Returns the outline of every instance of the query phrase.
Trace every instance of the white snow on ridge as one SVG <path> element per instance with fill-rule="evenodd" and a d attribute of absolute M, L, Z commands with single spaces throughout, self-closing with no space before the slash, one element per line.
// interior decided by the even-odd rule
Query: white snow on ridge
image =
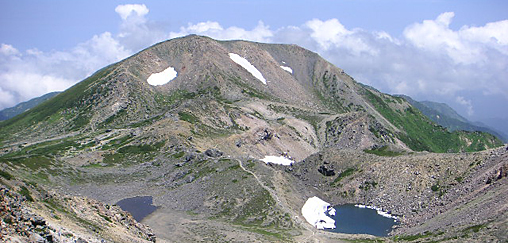
<path fill-rule="evenodd" d="M 168 67 L 168 68 L 164 70 L 161 72 L 152 74 L 148 77 L 147 81 L 149 84 L 154 86 L 163 85 L 167 83 L 177 77 L 177 73 L 173 67 Z"/>
<path fill-rule="evenodd" d="M 331 228 L 335 228 L 335 220 L 334 220 L 326 215 L 326 211 L 330 215 L 335 215 L 335 210 L 330 204 L 315 196 L 308 199 L 304 205 L 301 210 L 303 215 L 307 222 L 314 226 L 318 229 Z"/>
<path fill-rule="evenodd" d="M 245 69 L 250 73 L 256 78 L 260 80 L 262 83 L 266 85 L 267 84 L 266 80 L 258 69 L 254 66 L 246 59 L 242 57 L 237 54 L 233 53 L 229 53 L 230 58 L 236 63 L 243 67 Z"/>
<path fill-rule="evenodd" d="M 292 74 L 293 72 L 293 71 L 290 67 L 286 66 L 280 66 L 282 69 Z"/>
<path fill-rule="evenodd" d="M 264 156 L 266 157 L 260 160 L 263 161 L 266 163 L 270 163 L 284 165 L 290 165 L 294 163 L 295 161 L 292 160 L 283 156 Z"/>

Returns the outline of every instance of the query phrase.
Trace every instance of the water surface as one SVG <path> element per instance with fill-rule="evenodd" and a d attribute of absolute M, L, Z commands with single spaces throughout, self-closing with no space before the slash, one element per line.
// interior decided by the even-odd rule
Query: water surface
<path fill-rule="evenodd" d="M 135 220 L 139 222 L 147 216 L 156 210 L 157 208 L 156 206 L 152 205 L 152 197 L 150 196 L 136 196 L 138 197 L 126 198 L 121 200 L 116 203 L 119 207 L 128 212 L 133 216 Z"/>
<path fill-rule="evenodd" d="M 388 236 L 388 234 L 392 229 L 393 225 L 397 224 L 394 219 L 381 216 L 373 209 L 355 207 L 354 205 L 348 204 L 346 205 L 334 206 L 336 212 L 335 216 L 331 216 L 335 221 L 336 229 L 327 229 L 327 231 L 352 234 L 368 234 L 376 236 Z"/>

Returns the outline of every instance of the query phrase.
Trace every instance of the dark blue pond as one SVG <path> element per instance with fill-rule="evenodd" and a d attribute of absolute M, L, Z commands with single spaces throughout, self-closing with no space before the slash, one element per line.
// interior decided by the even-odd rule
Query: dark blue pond
<path fill-rule="evenodd" d="M 384 217 L 378 214 L 376 210 L 367 208 L 360 208 L 349 204 L 345 205 L 335 206 L 336 213 L 335 216 L 331 216 L 335 221 L 336 229 L 327 229 L 327 231 L 352 234 L 368 234 L 376 236 L 388 236 L 388 234 L 392 229 L 393 225 L 397 224 L 393 218 Z"/>
<path fill-rule="evenodd" d="M 152 197 L 150 196 L 138 196 L 136 197 L 128 198 L 120 200 L 115 204 L 119 206 L 119 207 L 128 212 L 133 216 L 135 220 L 139 222 L 147 216 L 156 210 L 157 208 L 156 206 L 152 205 Z"/>

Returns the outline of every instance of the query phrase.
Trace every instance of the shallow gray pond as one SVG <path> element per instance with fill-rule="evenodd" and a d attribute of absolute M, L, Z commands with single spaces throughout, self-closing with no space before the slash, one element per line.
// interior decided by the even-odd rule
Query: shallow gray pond
<path fill-rule="evenodd" d="M 136 196 L 138 197 L 126 198 L 121 200 L 116 203 L 114 203 L 124 210 L 130 213 L 134 218 L 136 220 L 139 222 L 147 216 L 156 210 L 157 208 L 156 206 L 152 205 L 152 197 L 150 196 Z"/>
<path fill-rule="evenodd" d="M 368 234 L 376 236 L 388 236 L 388 234 L 392 229 L 393 225 L 397 224 L 394 219 L 380 216 L 375 209 L 359 208 L 349 204 L 345 205 L 335 206 L 336 213 L 335 216 L 328 216 L 335 220 L 336 229 L 326 229 L 332 232 L 354 234 Z"/>

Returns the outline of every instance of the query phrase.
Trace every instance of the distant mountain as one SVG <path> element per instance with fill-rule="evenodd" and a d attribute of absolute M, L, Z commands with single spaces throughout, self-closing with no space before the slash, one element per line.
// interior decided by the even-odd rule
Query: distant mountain
<path fill-rule="evenodd" d="M 13 107 L 5 109 L 0 111 L 0 120 L 6 120 L 11 118 L 28 110 L 49 99 L 60 93 L 61 92 L 52 92 L 36 98 L 34 98 L 28 101 L 20 103 Z"/>
<path fill-rule="evenodd" d="M 486 126 L 495 128 L 496 131 L 500 131 L 504 136 L 506 138 L 508 138 L 508 118 L 496 117 L 494 118 L 484 118 L 481 120 L 477 122 L 474 123 L 477 125 L 482 126 Z"/>
<path fill-rule="evenodd" d="M 414 101 L 411 97 L 404 95 L 397 95 L 402 97 L 408 101 L 412 105 L 417 108 L 426 116 L 438 124 L 449 129 L 451 131 L 463 130 L 466 131 L 479 131 L 486 132 L 492 134 L 496 136 L 505 142 L 508 142 L 508 136 L 499 131 L 498 131 L 483 124 L 472 122 L 468 120 L 460 115 L 452 108 L 445 103 L 441 103 L 429 101 Z"/>

